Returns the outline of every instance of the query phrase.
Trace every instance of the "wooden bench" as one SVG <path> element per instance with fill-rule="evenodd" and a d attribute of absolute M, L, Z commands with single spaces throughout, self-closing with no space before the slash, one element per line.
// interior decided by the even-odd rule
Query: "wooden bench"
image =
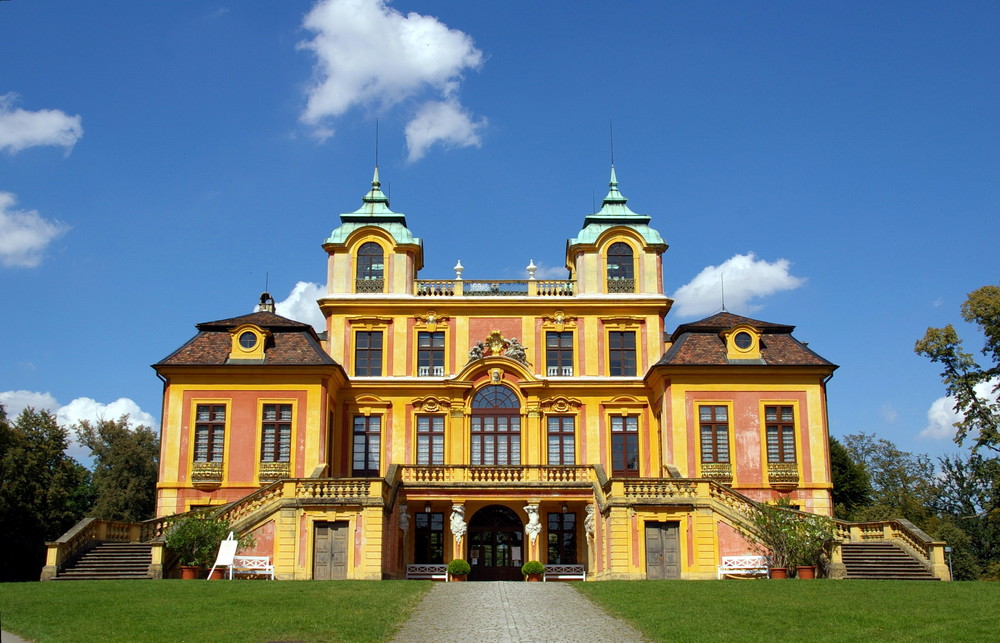
<path fill-rule="evenodd" d="M 575 580 L 586 581 L 586 573 L 584 565 L 546 565 L 543 577 L 543 582 L 547 582 L 549 579 L 558 581 L 567 580 Z"/>
<path fill-rule="evenodd" d="M 229 575 L 230 581 L 236 575 L 251 576 L 262 575 L 269 576 L 271 580 L 275 580 L 274 571 L 274 566 L 272 565 L 268 556 L 235 556 L 232 564 L 229 569 Z"/>
<path fill-rule="evenodd" d="M 718 578 L 722 579 L 728 576 L 743 576 L 764 577 L 768 577 L 768 563 L 766 557 L 762 556 L 744 555 L 746 556 L 725 556 L 721 558 L 722 564 L 718 566 Z"/>
<path fill-rule="evenodd" d="M 448 564 L 408 564 L 406 571 L 406 580 L 437 580 L 448 581 Z"/>

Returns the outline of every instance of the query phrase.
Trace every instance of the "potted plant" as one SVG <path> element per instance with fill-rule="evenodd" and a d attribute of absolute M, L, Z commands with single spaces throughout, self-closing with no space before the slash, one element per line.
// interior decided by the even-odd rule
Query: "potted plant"
<path fill-rule="evenodd" d="M 227 537 L 231 529 L 229 522 L 204 512 L 188 514 L 171 523 L 165 532 L 165 546 L 177 554 L 181 569 L 183 579 L 193 579 L 197 577 L 199 568 L 208 567 L 214 562 L 221 542 Z M 241 536 L 240 545 L 244 547 L 253 545 L 253 536 Z"/>
<path fill-rule="evenodd" d="M 448 565 L 448 571 L 452 581 L 465 581 L 471 570 L 470 566 L 464 559 L 453 559 Z"/>
<path fill-rule="evenodd" d="M 833 537 L 832 523 L 829 518 L 799 512 L 791 509 L 788 498 L 783 498 L 776 505 L 759 504 L 744 532 L 755 542 L 759 553 L 769 556 L 771 578 L 787 578 L 790 570 L 812 566 L 813 570 L 803 570 L 805 577 L 814 577 L 809 575 L 821 561 L 825 546 Z"/>
<path fill-rule="evenodd" d="M 525 580 L 529 582 L 541 582 L 545 569 L 544 565 L 538 561 L 528 561 L 521 568 L 522 573 L 525 577 Z"/>

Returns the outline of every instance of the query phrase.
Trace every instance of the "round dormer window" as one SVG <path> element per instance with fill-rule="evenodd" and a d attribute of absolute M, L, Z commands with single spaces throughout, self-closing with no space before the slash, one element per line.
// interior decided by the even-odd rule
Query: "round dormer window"
<path fill-rule="evenodd" d="M 256 346 L 258 339 L 256 335 L 253 332 L 247 331 L 241 334 L 239 338 L 239 342 L 241 347 L 246 350 L 252 349 Z"/>
<path fill-rule="evenodd" d="M 734 343 L 739 349 L 746 350 L 750 348 L 753 343 L 753 338 L 748 332 L 742 331 L 737 333 L 734 339 Z"/>

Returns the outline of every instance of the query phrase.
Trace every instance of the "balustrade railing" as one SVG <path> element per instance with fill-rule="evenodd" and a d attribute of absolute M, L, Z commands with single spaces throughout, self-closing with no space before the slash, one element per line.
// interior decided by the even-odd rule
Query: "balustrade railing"
<path fill-rule="evenodd" d="M 521 296 L 560 297 L 573 296 L 576 292 L 576 280 L 473 280 L 416 280 L 414 287 L 414 295 L 426 297 L 450 297 L 454 296 L 475 297 L 512 297 Z"/>
<path fill-rule="evenodd" d="M 435 466 L 406 465 L 402 467 L 401 479 L 405 483 L 443 483 L 462 482 L 485 483 L 542 482 L 557 483 L 591 483 L 596 479 L 591 466 L 560 466 L 538 465 L 506 466 L 489 466 L 469 465 Z"/>

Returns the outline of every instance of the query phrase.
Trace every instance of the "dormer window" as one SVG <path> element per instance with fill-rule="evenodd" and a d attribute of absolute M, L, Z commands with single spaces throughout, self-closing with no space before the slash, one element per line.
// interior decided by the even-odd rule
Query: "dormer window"
<path fill-rule="evenodd" d="M 263 361 L 265 356 L 264 351 L 269 332 L 253 324 L 244 324 L 236 328 L 230 330 L 231 342 L 229 361 Z"/>
<path fill-rule="evenodd" d="M 740 324 L 721 334 L 727 346 L 727 358 L 731 361 L 761 361 L 761 350 L 760 331 L 747 324 Z"/>
<path fill-rule="evenodd" d="M 246 350 L 250 350 L 254 348 L 258 342 L 258 338 L 256 334 L 250 331 L 245 331 L 239 335 L 239 342 L 241 347 Z"/>

